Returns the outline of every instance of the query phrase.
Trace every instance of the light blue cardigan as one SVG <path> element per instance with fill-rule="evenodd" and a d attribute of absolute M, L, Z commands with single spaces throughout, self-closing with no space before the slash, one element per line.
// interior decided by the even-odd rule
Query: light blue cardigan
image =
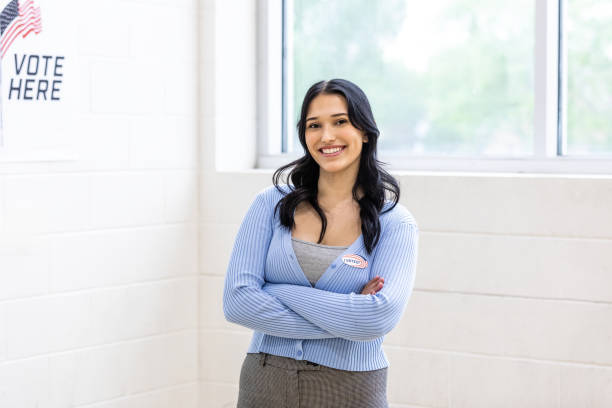
<path fill-rule="evenodd" d="M 381 231 L 380 240 L 370 256 L 366 251 L 362 235 L 332 263 L 313 287 L 299 266 L 291 244 L 291 231 L 280 224 L 278 212 L 274 215 L 274 207 L 283 195 L 271 185 L 257 194 L 240 226 L 231 255 L 225 281 L 223 297 L 223 311 L 228 321 L 247 327 L 255 331 L 247 353 L 265 352 L 270 354 L 308 361 L 343 370 L 366 371 L 387 367 L 389 363 L 382 348 L 383 336 L 394 328 L 402 316 L 414 286 L 418 241 L 418 227 L 411 213 L 399 203 L 390 212 L 380 215 Z M 385 279 L 383 289 L 373 295 L 360 295 L 364 285 L 377 274 Z M 356 254 L 368 262 L 366 267 L 358 268 L 343 255 Z M 386 202 L 383 210 L 388 209 L 392 203 Z M 283 191 L 288 191 L 287 185 L 282 185 Z"/>

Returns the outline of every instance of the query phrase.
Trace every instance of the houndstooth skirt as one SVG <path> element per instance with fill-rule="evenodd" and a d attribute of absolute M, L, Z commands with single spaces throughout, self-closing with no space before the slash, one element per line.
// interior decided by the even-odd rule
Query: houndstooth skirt
<path fill-rule="evenodd" d="M 387 368 L 370 371 L 344 371 L 306 361 L 261 353 L 247 353 L 241 369 L 239 384 L 239 392 L 237 408 L 328 408 L 388 408 L 386 391 L 387 379 Z"/>

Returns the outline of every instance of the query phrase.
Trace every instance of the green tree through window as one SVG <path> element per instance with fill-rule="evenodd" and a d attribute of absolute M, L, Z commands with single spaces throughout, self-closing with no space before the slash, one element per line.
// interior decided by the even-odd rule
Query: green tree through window
<path fill-rule="evenodd" d="M 597 0 L 569 0 L 567 4 L 566 36 L 567 40 L 568 89 L 567 102 L 567 154 L 612 153 L 612 2 Z"/>
<path fill-rule="evenodd" d="M 335 1 L 315 0 L 303 1 L 295 0 L 293 6 L 294 105 L 298 110 L 307 87 L 318 80 L 339 77 L 348 79 L 360 85 L 369 97 L 381 132 L 380 150 L 414 154 L 482 155 L 526 155 L 532 153 L 533 139 L 533 85 L 534 7 L 532 1 L 520 0 L 513 2 L 493 0 L 484 3 L 473 0 L 452 0 L 424 3 L 416 3 L 403 0 L 372 1 L 368 0 Z M 299 112 L 293 112 L 294 123 Z"/>

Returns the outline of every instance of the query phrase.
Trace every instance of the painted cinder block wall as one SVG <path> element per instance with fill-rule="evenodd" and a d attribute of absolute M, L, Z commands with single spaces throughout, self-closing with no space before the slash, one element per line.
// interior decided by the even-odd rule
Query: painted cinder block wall
<path fill-rule="evenodd" d="M 383 346 L 390 360 L 388 392 L 392 408 L 421 407 L 528 407 L 563 408 L 612 406 L 612 212 L 612 178 L 566 175 L 410 173 L 396 172 L 402 187 L 402 203 L 413 212 L 420 226 L 421 236 L 416 285 L 402 322 L 387 337 Z M 240 222 L 256 193 L 271 183 L 272 170 L 251 170 L 255 161 L 254 151 L 241 147 L 254 143 L 257 120 L 256 97 L 256 17 L 255 1 L 242 1 L 232 4 L 205 0 L 201 18 L 202 76 L 200 119 L 202 126 L 200 197 L 200 407 L 235 407 L 240 368 L 252 331 L 225 321 L 221 306 L 222 286 L 227 263 Z"/>
<path fill-rule="evenodd" d="M 78 407 L 82 408 L 175 407 L 234 407 L 239 371 L 251 331 L 224 321 L 221 306 L 222 281 L 237 228 L 255 193 L 270 183 L 271 170 L 253 170 L 257 119 L 256 2 L 249 0 L 226 2 L 208 0 L 113 0 L 74 2 L 79 24 L 78 50 L 81 91 L 74 162 L 0 163 L 0 407 Z M 390 361 L 389 397 L 393 407 L 612 407 L 612 239 L 612 182 L 609 177 L 396 173 L 404 190 L 402 201 L 420 222 L 421 240 L 416 286 L 402 323 L 384 341 Z"/>
<path fill-rule="evenodd" d="M 198 204 L 199 141 L 198 136 L 198 2 L 194 0 L 132 1 L 128 0 L 74 1 L 65 25 L 78 24 L 77 58 L 64 64 L 74 63 L 80 92 L 75 115 L 73 160 L 61 162 L 0 163 L 0 408 L 133 407 L 197 407 L 198 387 Z"/>

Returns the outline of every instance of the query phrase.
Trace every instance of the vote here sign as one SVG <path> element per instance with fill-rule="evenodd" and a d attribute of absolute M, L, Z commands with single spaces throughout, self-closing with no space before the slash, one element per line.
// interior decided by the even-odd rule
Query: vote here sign
<path fill-rule="evenodd" d="M 21 153 L 29 151 L 39 151 L 69 148 L 74 137 L 75 122 L 78 118 L 78 106 L 75 100 L 78 96 L 77 83 L 76 26 L 74 22 L 74 3 L 68 0 L 0 0 L 0 152 L 17 151 Z"/>

